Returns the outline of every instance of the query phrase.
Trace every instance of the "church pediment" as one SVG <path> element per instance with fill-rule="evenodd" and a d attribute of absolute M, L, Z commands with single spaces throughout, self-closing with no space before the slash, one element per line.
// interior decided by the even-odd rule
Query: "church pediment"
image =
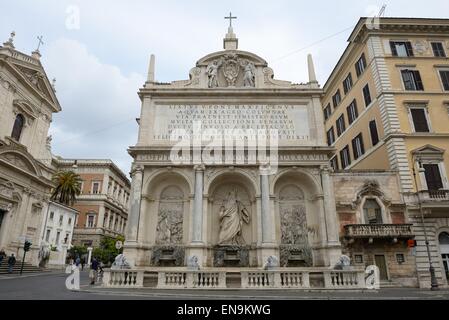
<path fill-rule="evenodd" d="M 19 70 L 21 74 L 33 88 L 45 96 L 45 98 L 55 104 L 55 101 L 52 93 L 50 92 L 53 90 L 44 73 L 43 70 L 37 70 L 29 68 L 23 66 L 15 65 L 15 67 Z"/>
<path fill-rule="evenodd" d="M 18 151 L 9 150 L 0 151 L 0 160 L 2 160 L 17 168 L 27 172 L 35 176 L 41 176 L 41 172 L 37 165 L 33 162 L 35 162 L 32 157 L 28 155 Z"/>
<path fill-rule="evenodd" d="M 62 110 L 55 94 L 53 86 L 48 79 L 46 74 L 39 60 L 28 56 L 12 49 L 12 58 L 5 61 L 5 65 L 10 68 L 13 73 L 36 94 L 39 96 L 39 100 L 44 98 L 55 112 Z"/>

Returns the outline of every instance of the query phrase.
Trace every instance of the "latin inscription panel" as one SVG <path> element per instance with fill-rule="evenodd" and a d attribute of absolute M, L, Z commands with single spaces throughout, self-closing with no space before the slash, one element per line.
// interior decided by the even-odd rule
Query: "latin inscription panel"
<path fill-rule="evenodd" d="M 261 105 L 257 104 L 249 105 L 178 105 L 155 105 L 155 118 L 153 134 L 153 140 L 170 140 L 170 136 L 174 130 L 184 130 L 187 134 L 191 135 L 195 134 L 194 129 L 194 122 L 197 129 L 201 123 L 201 130 L 212 129 L 217 132 L 225 135 L 227 130 L 241 130 L 242 132 L 250 130 L 264 130 L 268 135 L 270 130 L 277 130 L 280 142 L 291 143 L 297 141 L 303 142 L 310 139 L 310 130 L 307 105 Z"/>

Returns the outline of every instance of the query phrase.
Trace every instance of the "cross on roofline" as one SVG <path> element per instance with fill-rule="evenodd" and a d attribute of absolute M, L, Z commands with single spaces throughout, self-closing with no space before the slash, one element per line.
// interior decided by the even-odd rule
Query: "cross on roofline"
<path fill-rule="evenodd" d="M 39 51 L 40 46 L 44 44 L 43 40 L 42 42 L 43 36 L 38 36 L 37 39 L 39 40 L 37 49 L 35 50 L 38 51 Z"/>
<path fill-rule="evenodd" d="M 229 19 L 229 27 L 232 28 L 232 19 L 237 19 L 237 17 L 233 17 L 231 12 L 230 11 L 229 16 L 230 17 L 226 16 L 225 19 Z"/>

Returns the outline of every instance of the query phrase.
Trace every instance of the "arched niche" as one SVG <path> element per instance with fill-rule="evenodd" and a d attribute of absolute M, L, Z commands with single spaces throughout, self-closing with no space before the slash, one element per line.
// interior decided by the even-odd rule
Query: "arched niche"
<path fill-rule="evenodd" d="M 165 188 L 160 195 L 158 213 L 158 222 L 156 228 L 156 245 L 178 245 L 183 243 L 183 224 L 184 202 L 184 193 L 177 185 L 172 185 Z"/>
<path fill-rule="evenodd" d="M 284 267 L 293 267 L 314 266 L 313 246 L 319 246 L 321 242 L 321 237 L 326 237 L 326 230 L 321 230 L 320 217 L 320 210 L 322 210 L 319 199 L 320 192 L 320 188 L 316 183 L 315 179 L 305 172 L 292 170 L 287 170 L 275 177 L 272 187 L 274 198 L 275 225 L 276 239 L 279 246 L 280 264 Z"/>
<path fill-rule="evenodd" d="M 189 236 L 190 214 L 190 196 L 191 192 L 190 185 L 186 178 L 182 175 L 176 172 L 170 171 L 161 171 L 150 178 L 143 192 L 143 197 L 141 207 L 141 214 L 139 230 L 139 237 L 142 242 L 149 245 L 166 246 L 175 246 L 184 245 L 188 242 Z"/>
<path fill-rule="evenodd" d="M 241 233 L 239 242 L 234 245 L 248 246 L 256 243 L 257 225 L 257 210 L 255 198 L 255 190 L 252 182 L 248 177 L 237 172 L 227 172 L 215 177 L 209 186 L 208 192 L 207 217 L 207 242 L 213 245 L 220 245 L 220 233 L 222 220 L 220 214 L 228 205 L 228 199 L 235 198 L 240 204 L 240 209 L 245 209 L 248 216 L 247 220 L 242 217 L 241 222 Z M 227 243 L 229 246 L 231 243 Z"/>

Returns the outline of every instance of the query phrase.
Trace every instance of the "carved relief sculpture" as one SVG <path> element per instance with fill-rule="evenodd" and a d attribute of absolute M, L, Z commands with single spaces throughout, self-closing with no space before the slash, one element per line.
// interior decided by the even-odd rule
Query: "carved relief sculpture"
<path fill-rule="evenodd" d="M 242 244 L 243 240 L 241 233 L 242 233 L 242 229 L 243 223 L 248 224 L 250 220 L 250 216 L 249 212 L 243 204 L 238 198 L 237 191 L 235 188 L 234 190 L 229 192 L 227 198 L 224 202 L 220 209 L 219 214 L 220 222 L 219 245 L 238 245 Z"/>
<path fill-rule="evenodd" d="M 227 82 L 228 86 L 234 87 L 238 76 L 240 71 L 240 65 L 238 61 L 238 58 L 236 54 L 226 54 L 223 68 L 223 73 Z"/>
<path fill-rule="evenodd" d="M 208 86 L 209 88 L 213 88 L 218 87 L 218 70 L 221 66 L 223 62 L 222 59 L 218 59 L 220 60 L 215 60 L 208 65 L 206 71 L 208 78 Z"/>
<path fill-rule="evenodd" d="M 158 221 L 156 231 L 156 243 L 160 245 L 169 244 L 178 244 L 182 243 L 183 233 L 183 196 L 182 191 L 175 187 L 168 187 L 161 195 L 161 199 L 158 216 Z"/>
<path fill-rule="evenodd" d="M 255 67 L 253 63 L 252 62 L 248 62 L 244 68 L 244 76 L 243 81 L 244 83 L 244 87 L 255 87 Z"/>

